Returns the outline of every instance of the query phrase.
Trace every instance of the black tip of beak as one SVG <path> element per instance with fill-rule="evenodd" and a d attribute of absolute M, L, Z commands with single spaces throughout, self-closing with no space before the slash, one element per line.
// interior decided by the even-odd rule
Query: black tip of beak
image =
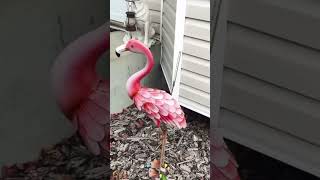
<path fill-rule="evenodd" d="M 116 50 L 115 52 L 118 58 L 119 56 L 120 58 L 120 52 L 119 54 Z"/>

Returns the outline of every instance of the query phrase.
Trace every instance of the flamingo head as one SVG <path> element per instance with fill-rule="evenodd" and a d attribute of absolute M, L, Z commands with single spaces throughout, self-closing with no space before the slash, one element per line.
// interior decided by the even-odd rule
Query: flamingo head
<path fill-rule="evenodd" d="M 118 47 L 117 47 L 115 52 L 118 57 L 120 57 L 121 53 L 125 52 L 126 51 L 134 52 L 135 53 L 139 53 L 143 54 L 145 49 L 146 48 L 147 48 L 143 43 L 136 39 L 132 39 L 127 42 L 128 43 L 123 44 Z"/>

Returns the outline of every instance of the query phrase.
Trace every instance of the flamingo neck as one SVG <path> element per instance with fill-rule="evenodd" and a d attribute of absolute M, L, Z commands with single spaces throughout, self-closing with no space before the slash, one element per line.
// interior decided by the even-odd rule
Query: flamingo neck
<path fill-rule="evenodd" d="M 79 69 L 83 69 L 80 67 L 83 67 L 85 71 L 88 70 L 96 74 L 96 65 L 99 58 L 109 47 L 109 38 L 108 34 L 107 27 L 105 24 L 94 31 L 90 32 L 82 37 L 78 39 L 73 48 L 74 54 L 75 54 L 79 57 L 75 57 L 73 62 L 76 67 L 77 65 Z"/>
<path fill-rule="evenodd" d="M 96 64 L 99 58 L 109 47 L 109 38 L 108 27 L 106 23 L 99 28 L 84 35 L 80 37 L 67 46 L 61 53 L 57 58 L 55 63 L 52 69 L 52 81 L 55 95 L 60 106 L 65 114 L 71 115 L 73 112 L 79 105 L 88 95 L 99 79 L 98 75 L 95 70 Z"/>
<path fill-rule="evenodd" d="M 138 92 L 141 87 L 140 81 L 147 75 L 150 73 L 154 65 L 154 59 L 152 54 L 149 48 L 143 46 L 142 49 L 141 48 L 143 55 L 144 53 L 147 59 L 147 62 L 144 68 L 134 74 L 128 79 L 126 87 L 128 92 L 129 97 L 132 99 L 137 92 Z"/>

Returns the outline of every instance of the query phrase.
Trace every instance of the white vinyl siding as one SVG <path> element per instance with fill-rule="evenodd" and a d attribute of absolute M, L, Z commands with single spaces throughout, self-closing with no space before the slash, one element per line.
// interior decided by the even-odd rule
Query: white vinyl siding
<path fill-rule="evenodd" d="M 179 102 L 184 106 L 188 107 L 188 108 L 208 117 L 210 117 L 210 0 L 187 0 L 185 27 L 183 43 L 182 65 L 181 76 L 179 91 Z"/>
<path fill-rule="evenodd" d="M 175 36 L 176 36 L 175 31 L 176 8 L 176 1 L 168 0 L 163 0 L 163 5 L 162 26 L 162 53 L 161 64 L 163 72 L 169 88 L 171 91 L 172 87 L 174 62 L 173 60 L 174 58 L 174 54 Z M 158 7 L 161 7 L 161 3 L 160 6 Z"/>
<path fill-rule="evenodd" d="M 229 0 L 228 31 L 225 64 L 223 76 L 222 101 L 222 116 L 221 123 L 226 132 L 226 136 L 240 143 L 320 177 L 320 169 L 314 167 L 320 167 L 320 136 L 319 132 L 320 122 L 320 85 L 318 81 L 320 72 L 320 40 L 319 36 L 320 28 L 320 4 L 310 0 L 301 1 L 297 0 L 290 1 L 286 0 L 271 1 L 261 0 L 245 0 L 240 2 L 236 0 Z M 289 142 L 290 147 L 285 147 L 281 142 Z"/>

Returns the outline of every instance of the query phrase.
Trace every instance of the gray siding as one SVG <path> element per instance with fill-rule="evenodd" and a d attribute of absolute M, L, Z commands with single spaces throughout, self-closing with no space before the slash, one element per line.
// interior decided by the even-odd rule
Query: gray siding
<path fill-rule="evenodd" d="M 256 0 L 245 0 L 240 2 L 236 0 L 229 0 L 229 15 L 227 45 L 222 96 L 222 104 L 223 112 L 222 124 L 228 133 L 229 137 L 250 147 L 314 174 L 320 176 L 320 171 L 312 167 L 320 167 L 320 157 L 313 149 L 320 151 L 320 136 L 318 129 L 320 125 L 320 84 L 317 79 L 320 73 L 320 39 L 318 35 L 320 31 L 320 4 L 310 0 L 303 1 L 295 0 L 289 2 L 286 0 L 272 1 Z M 232 115 L 234 123 L 244 122 L 253 127 L 261 128 L 266 132 L 265 139 L 274 135 L 269 133 L 284 134 L 273 141 L 267 141 L 260 147 L 255 146 L 256 143 L 261 144 L 261 142 L 256 141 L 255 137 L 259 132 L 253 128 L 249 129 L 239 126 L 233 126 L 229 119 Z M 291 142 L 292 147 L 302 152 L 317 154 L 311 162 L 305 155 L 296 154 L 295 150 L 284 150 L 280 142 L 285 142 L 286 140 Z M 272 152 L 271 147 L 277 147 Z"/>

